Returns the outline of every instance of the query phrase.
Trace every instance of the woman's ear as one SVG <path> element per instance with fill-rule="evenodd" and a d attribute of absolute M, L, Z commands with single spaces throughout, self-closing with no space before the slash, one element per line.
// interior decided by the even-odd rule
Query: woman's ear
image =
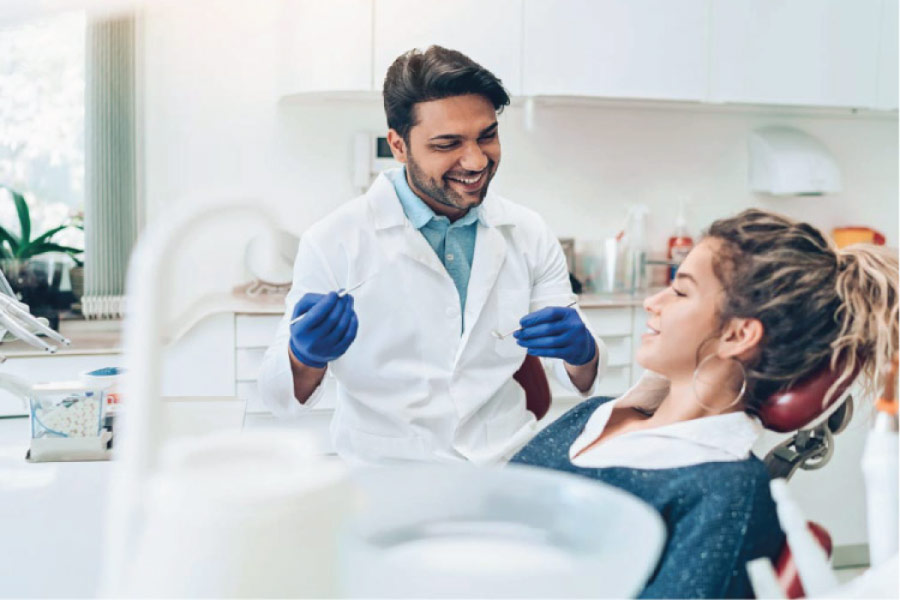
<path fill-rule="evenodd" d="M 393 156 L 397 161 L 404 164 L 407 163 L 407 149 L 405 141 L 397 131 L 393 129 L 389 129 L 387 136 L 387 140 Z"/>
<path fill-rule="evenodd" d="M 733 358 L 744 360 L 751 358 L 756 353 L 764 332 L 763 324 L 757 319 L 751 318 L 732 318 L 725 328 L 720 338 L 717 354 L 723 358 Z"/>

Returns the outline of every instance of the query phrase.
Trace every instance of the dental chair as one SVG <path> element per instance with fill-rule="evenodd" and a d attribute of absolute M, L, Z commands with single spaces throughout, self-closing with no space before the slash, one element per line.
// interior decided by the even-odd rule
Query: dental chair
<path fill-rule="evenodd" d="M 770 451 L 764 458 L 764 463 L 771 477 L 789 479 L 798 469 L 813 470 L 821 468 L 828 463 L 834 452 L 834 436 L 846 428 L 853 416 L 853 401 L 851 395 L 845 393 L 858 373 L 854 373 L 836 391 L 828 405 L 823 406 L 824 395 L 838 376 L 826 367 L 786 391 L 773 395 L 760 412 L 759 417 L 766 428 L 779 433 L 796 432 Z M 538 357 L 527 355 L 514 377 L 526 392 L 526 407 L 539 420 L 547 414 L 552 399 L 546 374 Z M 778 580 L 788 599 L 801 598 L 805 596 L 789 546 L 785 544 L 774 565 Z M 830 558 L 832 550 L 831 535 L 820 525 L 809 521 L 809 528 Z M 832 410 L 828 417 L 814 427 L 807 426 Z"/>
<path fill-rule="evenodd" d="M 776 446 L 763 459 L 771 478 L 783 478 L 787 480 L 799 469 L 810 470 L 820 469 L 828 463 L 834 452 L 834 436 L 846 428 L 853 416 L 853 401 L 851 395 L 845 393 L 858 373 L 853 373 L 836 391 L 828 405 L 822 405 L 825 394 L 838 376 L 827 367 L 799 382 L 789 390 L 773 395 L 761 410 L 759 417 L 766 428 L 780 433 L 795 432 L 792 436 Z M 801 598 L 805 596 L 789 547 L 786 542 L 774 565 L 778 580 L 788 599 Z M 832 547 L 830 535 L 821 525 L 809 521 L 808 527 L 830 558 Z M 807 426 L 832 410 L 828 417 L 812 428 Z"/>
<path fill-rule="evenodd" d="M 526 394 L 526 408 L 535 415 L 537 420 L 542 419 L 549 410 L 552 398 L 546 374 L 539 358 L 528 354 L 520 367 L 513 377 L 522 387 Z"/>

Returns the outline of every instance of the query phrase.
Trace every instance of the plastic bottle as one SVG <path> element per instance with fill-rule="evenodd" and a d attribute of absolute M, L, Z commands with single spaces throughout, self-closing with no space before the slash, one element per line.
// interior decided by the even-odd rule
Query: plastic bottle
<path fill-rule="evenodd" d="M 898 418 L 897 414 L 898 404 L 895 385 L 897 380 L 897 360 L 895 356 L 889 373 L 885 374 L 884 392 L 876 404 L 876 412 L 872 427 L 867 438 L 861 462 L 866 491 L 868 536 L 870 560 L 870 565 L 875 568 L 898 553 Z"/>
<path fill-rule="evenodd" d="M 680 264 L 692 249 L 694 245 L 687 226 L 687 222 L 685 214 L 685 200 L 679 201 L 679 209 L 675 224 L 675 229 L 672 236 L 668 239 L 667 258 L 670 264 L 667 273 L 667 284 L 673 280 Z"/>
<path fill-rule="evenodd" d="M 624 239 L 626 255 L 625 291 L 632 293 L 645 291 L 647 287 L 646 264 L 646 247 L 645 242 L 646 220 L 649 210 L 647 206 L 642 204 L 629 206 L 626 217 L 626 224 L 624 232 Z"/>

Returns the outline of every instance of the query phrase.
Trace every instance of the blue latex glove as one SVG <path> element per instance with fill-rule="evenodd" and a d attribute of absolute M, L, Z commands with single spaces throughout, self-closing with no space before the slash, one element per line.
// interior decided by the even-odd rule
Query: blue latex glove
<path fill-rule="evenodd" d="M 326 294 L 306 293 L 294 306 L 292 319 L 304 314 L 304 318 L 291 326 L 290 349 L 295 358 L 306 365 L 317 368 L 323 368 L 331 361 L 343 355 L 354 340 L 358 329 L 358 320 L 353 308 L 353 298 L 349 294 L 339 299 L 336 291 Z"/>
<path fill-rule="evenodd" d="M 528 353 L 537 356 L 560 358 L 572 365 L 582 365 L 592 361 L 596 353 L 596 342 L 582 321 L 577 311 L 570 307 L 547 307 L 524 316 L 520 321 L 520 329 L 513 333 L 519 345 L 527 349 Z"/>

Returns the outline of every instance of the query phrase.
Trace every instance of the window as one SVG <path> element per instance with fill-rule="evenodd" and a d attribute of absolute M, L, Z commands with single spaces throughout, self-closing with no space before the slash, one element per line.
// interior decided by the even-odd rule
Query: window
<path fill-rule="evenodd" d="M 0 26 L 0 184 L 24 193 L 32 218 L 32 237 L 83 214 L 85 230 L 67 229 L 52 238 L 55 243 L 85 249 L 82 312 L 88 318 L 121 317 L 124 309 L 124 288 L 129 255 L 137 236 L 140 189 L 138 184 L 136 90 L 135 18 L 131 14 L 111 16 L 90 23 L 83 12 L 68 12 Z M 2 191 L 0 195 L 0 225 L 17 234 L 21 231 L 15 206 Z"/>
<path fill-rule="evenodd" d="M 85 37 L 86 19 L 82 12 L 68 12 L 6 25 L 0 29 L 0 183 L 24 193 L 31 213 L 33 235 L 61 224 L 83 211 L 85 170 L 84 147 L 85 103 Z M 0 195 L 0 224 L 14 232 L 19 232 L 19 222 L 13 202 Z M 55 242 L 83 248 L 83 233 L 76 229 L 68 229 L 53 238 Z"/>

